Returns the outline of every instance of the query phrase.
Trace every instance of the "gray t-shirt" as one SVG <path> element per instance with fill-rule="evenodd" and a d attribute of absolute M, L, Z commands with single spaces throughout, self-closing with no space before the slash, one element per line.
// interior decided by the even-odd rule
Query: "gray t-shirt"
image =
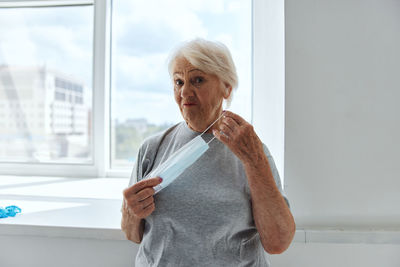
<path fill-rule="evenodd" d="M 155 211 L 145 219 L 143 238 L 136 259 L 136 266 L 269 266 L 268 260 L 261 244 L 259 235 L 254 223 L 251 206 L 251 197 L 246 175 L 242 163 L 230 150 L 226 145 L 215 139 L 209 144 L 210 148 L 192 165 L 188 168 L 171 184 L 155 195 Z M 137 161 L 134 167 L 129 186 L 140 180 L 154 168 L 164 161 L 175 151 L 199 134 L 189 128 L 185 122 L 181 122 L 162 133 L 147 139 L 142 145 L 139 151 Z M 265 144 L 264 150 L 268 158 L 270 166 L 278 188 L 282 190 L 279 176 L 273 160 Z M 202 138 L 206 141 L 212 140 L 213 134 L 204 134 Z"/>

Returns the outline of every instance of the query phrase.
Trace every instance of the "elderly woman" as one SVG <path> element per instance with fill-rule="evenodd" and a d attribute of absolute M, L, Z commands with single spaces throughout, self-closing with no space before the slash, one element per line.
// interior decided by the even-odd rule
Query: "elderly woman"
<path fill-rule="evenodd" d="M 147 139 L 140 148 L 129 186 L 124 192 L 123 214 L 121 225 L 127 239 L 140 244 L 135 266 L 269 266 L 264 250 L 271 254 L 281 253 L 287 249 L 293 238 L 295 230 L 295 224 L 286 199 L 282 192 L 280 179 L 273 160 L 266 146 L 262 143 L 251 125 L 238 115 L 228 111 L 223 111 L 223 101 L 230 102 L 238 82 L 235 67 L 229 51 L 223 44 L 200 39 L 196 39 L 180 46 L 170 57 L 169 70 L 174 86 L 174 96 L 184 121 L 157 135 Z M 218 138 L 210 143 L 210 148 L 192 165 L 188 168 L 170 185 L 154 196 L 154 187 L 162 182 L 162 176 L 142 180 L 149 172 L 163 162 L 175 151 L 207 129 L 222 114 L 223 116 L 201 137 L 207 142 L 214 137 Z"/>

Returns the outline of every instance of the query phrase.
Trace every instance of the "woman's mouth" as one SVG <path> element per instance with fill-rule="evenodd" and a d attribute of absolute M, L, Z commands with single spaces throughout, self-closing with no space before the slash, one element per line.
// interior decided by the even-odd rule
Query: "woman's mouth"
<path fill-rule="evenodd" d="M 185 103 L 183 104 L 185 108 L 186 107 L 191 107 L 196 105 L 197 104 L 193 103 L 188 102 L 190 103 Z"/>

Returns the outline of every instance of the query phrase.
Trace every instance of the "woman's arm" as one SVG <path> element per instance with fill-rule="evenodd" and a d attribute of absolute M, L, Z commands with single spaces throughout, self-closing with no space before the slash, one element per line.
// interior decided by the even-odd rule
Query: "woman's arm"
<path fill-rule="evenodd" d="M 256 227 L 260 235 L 261 241 L 265 251 L 271 254 L 279 254 L 285 251 L 289 246 L 294 236 L 295 230 L 295 222 L 288 206 L 280 192 L 273 177 L 267 158 L 263 150 L 261 150 L 258 161 L 248 162 L 244 164 L 246 173 L 248 180 L 251 194 L 253 215 Z"/>
<path fill-rule="evenodd" d="M 213 133 L 218 139 L 229 147 L 234 154 L 242 161 L 247 176 L 251 194 L 253 215 L 256 227 L 260 235 L 261 242 L 265 250 L 271 254 L 279 254 L 286 250 L 290 244 L 294 236 L 295 230 L 295 222 L 289 208 L 279 190 L 275 182 L 267 157 L 264 152 L 262 143 L 255 132 L 252 126 L 239 116 L 229 111 L 225 111 L 225 115 L 218 128 L 224 133 L 222 134 L 214 129 Z"/>
<path fill-rule="evenodd" d="M 153 187 L 161 183 L 162 179 L 160 178 L 151 178 L 139 182 L 130 187 L 126 188 L 123 192 L 124 200 L 123 198 L 122 213 L 121 228 L 125 233 L 127 239 L 132 241 L 136 243 L 140 243 L 142 239 L 143 235 L 144 227 L 144 221 L 143 219 L 150 215 L 155 209 L 154 199 L 153 196 L 155 192 Z"/>

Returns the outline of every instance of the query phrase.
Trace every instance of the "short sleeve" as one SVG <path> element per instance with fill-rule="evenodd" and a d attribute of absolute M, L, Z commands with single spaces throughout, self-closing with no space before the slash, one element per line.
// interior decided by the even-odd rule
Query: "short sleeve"
<path fill-rule="evenodd" d="M 290 209 L 290 205 L 286 195 L 283 188 L 279 173 L 276 167 L 274 160 L 267 147 L 264 143 L 263 145 L 264 153 L 266 154 L 274 179 L 278 188 L 284 199 Z"/>
<path fill-rule="evenodd" d="M 139 149 L 131 174 L 129 184 L 129 186 L 131 186 L 143 179 L 143 166 L 144 164 L 146 168 L 148 164 L 148 159 L 145 158 L 143 150 L 147 150 L 146 151 L 148 150 L 144 148 L 148 147 L 144 144 L 142 144 L 142 145 Z"/>
<path fill-rule="evenodd" d="M 129 183 L 129 187 L 133 185 L 138 182 L 138 166 L 139 160 L 137 157 L 136 160 L 132 170 Z"/>
<path fill-rule="evenodd" d="M 143 173 L 142 171 L 143 167 L 142 168 L 143 162 L 143 155 L 146 154 L 142 151 L 146 150 L 146 143 L 144 142 L 140 147 L 137 154 L 136 158 L 131 174 L 129 184 L 129 186 L 131 186 L 138 182 L 142 179 Z"/>
<path fill-rule="evenodd" d="M 165 134 L 160 134 L 158 135 L 152 136 L 145 140 L 140 147 L 130 176 L 129 187 L 136 183 L 140 181 L 151 171 L 157 152 L 159 146 Z"/>

